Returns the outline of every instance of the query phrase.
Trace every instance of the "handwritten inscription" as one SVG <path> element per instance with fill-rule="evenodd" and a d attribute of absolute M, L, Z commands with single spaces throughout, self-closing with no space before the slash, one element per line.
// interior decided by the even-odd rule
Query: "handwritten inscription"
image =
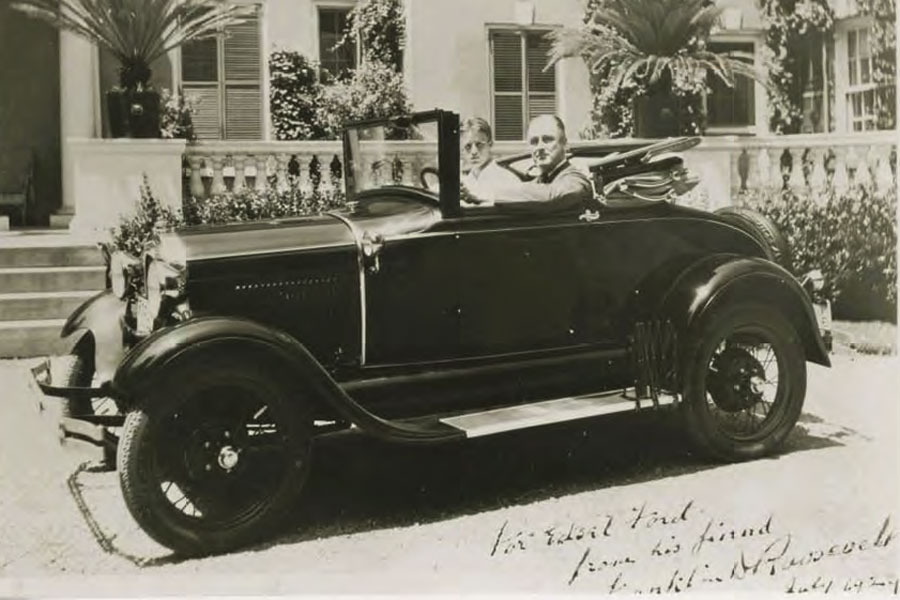
<path fill-rule="evenodd" d="M 898 593 L 900 579 L 887 566 L 888 572 L 842 575 L 837 567 L 845 561 L 857 559 L 864 564 L 873 553 L 886 552 L 896 535 L 891 514 L 862 526 L 860 533 L 831 539 L 826 543 L 805 541 L 773 513 L 749 516 L 740 520 L 721 518 L 689 499 L 673 508 L 643 504 L 599 515 L 589 522 L 550 523 L 541 528 L 520 528 L 505 520 L 494 533 L 489 553 L 495 559 L 538 552 L 565 552 L 572 560 L 570 569 L 560 574 L 569 586 L 588 585 L 608 592 L 643 593 L 675 593 L 717 586 L 741 587 L 749 584 L 791 593 L 842 593 L 869 592 Z"/>

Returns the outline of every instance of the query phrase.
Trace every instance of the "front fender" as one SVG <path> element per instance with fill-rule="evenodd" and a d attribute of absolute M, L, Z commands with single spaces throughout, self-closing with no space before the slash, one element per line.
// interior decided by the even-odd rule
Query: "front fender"
<path fill-rule="evenodd" d="M 339 416 L 376 437 L 395 442 L 428 443 L 459 438 L 463 432 L 454 429 L 422 426 L 387 421 L 369 412 L 352 399 L 305 346 L 287 333 L 245 318 L 216 316 L 195 318 L 155 332 L 133 348 L 118 367 L 112 382 L 112 387 L 125 406 L 130 409 L 139 404 L 144 391 L 165 377 L 166 367 L 174 361 L 198 359 L 209 351 L 220 350 L 239 352 L 243 356 L 264 358 L 267 364 L 286 369 L 292 378 Z"/>
<path fill-rule="evenodd" d="M 726 254 L 716 254 L 699 259 L 682 270 L 661 294 L 656 295 L 657 301 L 653 312 L 671 320 L 681 334 L 685 333 L 710 310 L 727 302 L 755 300 L 782 312 L 795 327 L 803 342 L 807 360 L 830 367 L 830 360 L 819 330 L 813 309 L 805 292 L 793 276 L 783 267 L 764 259 Z"/>
<path fill-rule="evenodd" d="M 125 330 L 122 325 L 128 303 L 113 294 L 111 290 L 106 290 L 91 297 L 72 312 L 63 326 L 60 334 L 62 338 L 72 338 L 71 349 L 86 335 L 90 334 L 93 342 L 95 370 L 101 382 L 110 381 L 126 350 Z"/>

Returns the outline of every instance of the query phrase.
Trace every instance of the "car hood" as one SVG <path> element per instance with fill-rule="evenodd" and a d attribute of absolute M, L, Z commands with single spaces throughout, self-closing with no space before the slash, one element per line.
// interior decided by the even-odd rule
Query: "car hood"
<path fill-rule="evenodd" d="M 313 217 L 291 218 L 211 226 L 201 226 L 179 229 L 174 236 L 181 247 L 186 262 L 236 256 L 243 256 L 354 245 L 355 239 L 349 227 L 341 220 L 330 215 L 323 215 Z"/>

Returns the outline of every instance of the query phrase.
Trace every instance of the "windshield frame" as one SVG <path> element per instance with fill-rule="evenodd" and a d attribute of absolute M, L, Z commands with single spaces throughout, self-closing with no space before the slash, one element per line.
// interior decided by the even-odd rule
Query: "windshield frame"
<path fill-rule="evenodd" d="M 444 218 L 458 217 L 461 213 L 459 197 L 460 175 L 459 114 L 438 109 L 385 118 L 370 119 L 350 122 L 345 125 L 342 133 L 344 166 L 345 188 L 348 202 L 355 201 L 357 195 L 354 171 L 354 153 L 349 134 L 353 129 L 370 128 L 376 126 L 391 125 L 403 127 L 425 123 L 436 123 L 438 134 L 438 172 L 440 185 L 439 198 L 441 213 Z"/>

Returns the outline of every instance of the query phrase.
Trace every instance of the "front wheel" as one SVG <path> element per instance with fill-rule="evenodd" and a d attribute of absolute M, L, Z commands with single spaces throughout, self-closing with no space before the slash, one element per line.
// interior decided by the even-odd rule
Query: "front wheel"
<path fill-rule="evenodd" d="M 267 537 L 285 517 L 298 497 L 309 470 L 310 438 L 309 420 L 299 408 L 289 386 L 274 370 L 232 356 L 199 356 L 168 369 L 143 398 L 138 408 L 127 415 L 117 457 L 121 488 L 129 511 L 147 535 L 181 555 L 199 555 L 226 551 Z"/>
<path fill-rule="evenodd" d="M 688 433 L 699 447 L 716 458 L 728 461 L 753 459 L 770 454 L 781 446 L 800 416 L 806 390 L 806 367 L 804 351 L 795 329 L 781 314 L 759 304 L 738 304 L 716 309 L 701 322 L 687 344 L 683 369 L 684 379 L 684 411 Z"/>

